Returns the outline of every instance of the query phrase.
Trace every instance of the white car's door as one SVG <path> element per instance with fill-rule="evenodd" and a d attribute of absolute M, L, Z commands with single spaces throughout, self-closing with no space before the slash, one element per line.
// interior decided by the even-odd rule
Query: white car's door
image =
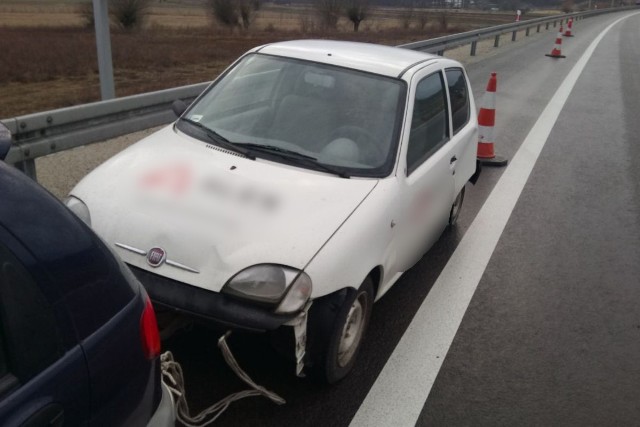
<path fill-rule="evenodd" d="M 454 174 L 455 194 L 459 193 L 476 170 L 476 165 L 478 134 L 476 122 L 476 114 L 472 94 L 465 73 L 461 67 L 446 67 L 445 74 L 450 103 L 449 108 L 451 120 L 451 139 L 450 143 L 452 155 L 456 157 L 456 161 L 452 165 Z"/>
<path fill-rule="evenodd" d="M 449 104 L 447 97 L 446 83 L 443 70 L 430 67 L 417 73 L 412 80 L 408 113 L 405 122 L 405 130 L 401 152 L 400 167 L 398 174 L 401 194 L 401 213 L 396 236 L 397 272 L 404 272 L 419 260 L 427 248 L 431 246 L 446 226 L 454 197 L 454 172 L 456 162 L 454 148 L 451 139 Z"/>

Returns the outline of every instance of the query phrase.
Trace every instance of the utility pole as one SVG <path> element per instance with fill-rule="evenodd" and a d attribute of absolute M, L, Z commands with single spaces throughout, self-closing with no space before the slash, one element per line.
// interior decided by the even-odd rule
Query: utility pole
<path fill-rule="evenodd" d="M 93 4 L 94 18 L 98 61 L 100 82 L 101 94 L 102 100 L 113 99 L 115 95 L 111 49 L 108 9 L 107 0 L 92 0 Z"/>

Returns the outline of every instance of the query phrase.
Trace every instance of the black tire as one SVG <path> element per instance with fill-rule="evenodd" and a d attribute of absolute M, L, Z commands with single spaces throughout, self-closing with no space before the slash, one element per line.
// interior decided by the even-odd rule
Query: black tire
<path fill-rule="evenodd" d="M 307 349 L 311 366 L 311 373 L 317 378 L 330 384 L 336 383 L 342 379 L 350 372 L 354 365 L 368 326 L 374 299 L 374 289 L 372 279 L 367 277 L 358 290 L 346 289 L 314 302 L 309 312 L 308 335 L 309 339 Z M 358 329 L 350 333 L 346 327 Z"/>
<path fill-rule="evenodd" d="M 458 194 L 452 206 L 450 211 L 449 224 L 451 227 L 455 226 L 459 216 L 460 211 L 461 211 L 464 199 L 465 191 L 464 185 L 461 190 Z"/>

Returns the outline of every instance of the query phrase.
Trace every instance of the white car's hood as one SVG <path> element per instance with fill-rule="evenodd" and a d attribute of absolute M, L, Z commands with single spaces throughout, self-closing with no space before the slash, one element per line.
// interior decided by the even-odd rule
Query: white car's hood
<path fill-rule="evenodd" d="M 71 194 L 85 202 L 89 207 L 93 229 L 115 248 L 127 263 L 179 281 L 218 292 L 229 278 L 248 266 L 265 263 L 274 263 L 302 269 L 378 183 L 372 179 L 348 179 L 259 159 L 254 161 L 226 152 L 167 127 L 122 152 L 99 167 L 78 184 Z M 153 248 L 162 248 L 166 253 L 166 261 L 154 269 L 143 254 Z"/>

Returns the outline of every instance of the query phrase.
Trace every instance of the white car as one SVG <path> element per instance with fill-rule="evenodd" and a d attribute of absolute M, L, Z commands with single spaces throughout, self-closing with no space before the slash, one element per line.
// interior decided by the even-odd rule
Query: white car
<path fill-rule="evenodd" d="M 287 327 L 293 328 L 298 376 L 307 368 L 332 383 L 344 377 L 353 366 L 375 302 L 424 254 L 448 225 L 456 221 L 464 196 L 465 184 L 478 176 L 476 156 L 478 134 L 476 112 L 466 73 L 459 62 L 415 51 L 361 43 L 309 40 L 275 43 L 253 49 L 236 61 L 188 108 L 175 102 L 179 120 L 114 156 L 83 179 L 72 191 L 66 204 L 110 243 L 139 278 L 155 303 L 232 328 L 264 331 Z"/>

